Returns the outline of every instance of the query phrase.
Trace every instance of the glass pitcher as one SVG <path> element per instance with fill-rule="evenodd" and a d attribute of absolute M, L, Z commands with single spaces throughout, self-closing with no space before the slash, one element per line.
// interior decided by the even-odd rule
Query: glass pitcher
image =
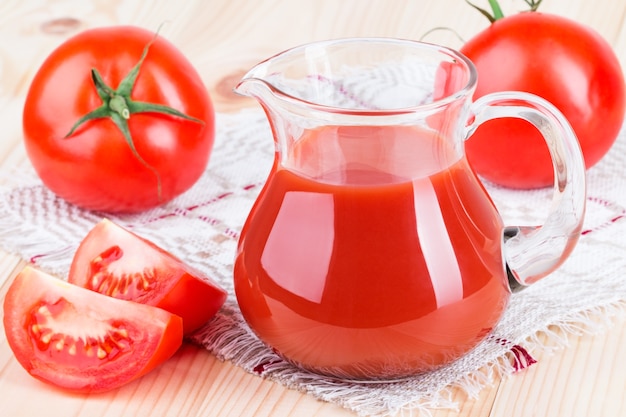
<path fill-rule="evenodd" d="M 381 38 L 352 38 L 313 43 L 285 51 L 253 67 L 236 88 L 236 92 L 256 98 L 267 114 L 276 148 L 274 166 L 244 225 L 239 241 L 234 268 L 235 292 L 244 318 L 259 338 L 285 359 L 305 369 L 337 378 L 391 380 L 438 368 L 468 352 L 490 333 L 503 313 L 511 293 L 551 273 L 567 258 L 578 240 L 585 209 L 585 169 L 578 143 L 569 123 L 550 103 L 533 95 L 517 92 L 493 94 L 471 102 L 478 75 L 472 63 L 458 52 L 440 46 L 405 40 Z M 499 117 L 524 118 L 541 131 L 551 152 L 555 176 L 553 202 L 543 226 L 504 226 L 497 210 L 464 155 L 464 142 L 481 123 Z"/>

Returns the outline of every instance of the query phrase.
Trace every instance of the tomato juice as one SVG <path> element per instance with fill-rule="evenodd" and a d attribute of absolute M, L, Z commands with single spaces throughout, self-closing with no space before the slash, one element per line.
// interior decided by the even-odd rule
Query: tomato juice
<path fill-rule="evenodd" d="M 330 127 L 309 131 L 290 148 L 283 161 L 277 164 L 244 225 L 235 264 L 235 289 L 243 315 L 258 336 L 289 361 L 312 371 L 344 378 L 391 379 L 434 369 L 466 353 L 490 332 L 505 308 L 509 293 L 501 250 L 502 224 L 494 207 L 463 155 L 434 133 L 413 127 Z"/>

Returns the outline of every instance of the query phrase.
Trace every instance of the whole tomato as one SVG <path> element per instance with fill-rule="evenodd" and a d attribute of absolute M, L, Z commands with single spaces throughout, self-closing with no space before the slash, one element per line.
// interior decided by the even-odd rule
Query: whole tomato
<path fill-rule="evenodd" d="M 533 93 L 546 99 L 556 106 L 569 121 L 578 138 L 587 168 L 593 166 L 609 151 L 620 130 L 625 116 L 625 91 L 623 74 L 618 60 L 610 45 L 595 31 L 567 18 L 534 11 L 539 2 L 528 2 L 533 10 L 502 18 L 499 9 L 493 8 L 496 15 L 491 25 L 464 44 L 460 51 L 476 64 L 478 81 L 474 99 L 493 92 L 511 90 Z M 507 118 L 485 122 L 466 143 L 467 156 L 476 171 L 490 181 L 513 188 L 535 188 L 550 185 L 553 181 L 553 170 L 547 146 L 538 131 L 525 121 Z"/>
<path fill-rule="evenodd" d="M 60 197 L 83 208 L 111 212 L 136 212 L 157 206 L 170 200 L 190 188 L 200 177 L 207 165 L 214 141 L 214 109 L 206 88 L 194 67 L 174 45 L 151 31 L 131 26 L 115 26 L 86 30 L 67 40 L 47 57 L 32 80 L 23 109 L 23 129 L 26 150 L 32 164 L 45 185 Z"/>

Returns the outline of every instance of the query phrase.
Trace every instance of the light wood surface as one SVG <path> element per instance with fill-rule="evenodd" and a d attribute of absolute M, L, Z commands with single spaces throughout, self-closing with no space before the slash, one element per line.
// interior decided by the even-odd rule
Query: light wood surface
<path fill-rule="evenodd" d="M 40 63 L 54 47 L 70 36 L 88 27 L 115 24 L 133 24 L 155 30 L 165 21 L 161 34 L 179 47 L 196 66 L 210 90 L 218 112 L 230 112 L 256 103 L 233 96 L 231 89 L 243 72 L 260 60 L 289 47 L 309 41 L 349 36 L 388 36 L 417 39 L 430 29 L 441 26 L 453 28 L 465 40 L 489 23 L 462 0 L 187 0 L 170 1 L 130 0 L 3 0 L 0 4 L 0 171 L 28 163 L 21 142 L 21 109 L 28 85 Z M 137 381 L 110 393 L 94 396 L 69 395 L 34 380 L 16 362 L 1 331 L 0 340 L 0 417 L 25 416 L 297 416 L 350 416 L 355 414 L 244 372 L 228 363 L 221 363 L 204 350 L 188 344 L 160 368 Z M 453 391 L 461 409 L 455 411 L 432 410 L 434 417 L 471 416 L 584 416 L 611 417 L 626 416 L 626 319 L 621 318 L 605 331 L 592 335 L 571 336 L 567 348 L 536 355 L 537 364 L 482 390 L 478 398 L 468 398 L 461 391 Z M 619 0 L 544 0 L 541 10 L 566 16 L 593 27 L 613 45 L 624 67 L 626 62 L 626 2 Z M 15 274 L 25 265 L 24 261 L 11 254 L 0 253 L 0 297 L 4 295 Z M 428 35 L 426 40 L 459 47 L 461 42 L 451 31 L 441 30 Z M 500 0 L 505 13 L 510 14 L 527 7 L 523 0 Z M 487 0 L 474 0 L 478 4 L 487 7 Z"/>

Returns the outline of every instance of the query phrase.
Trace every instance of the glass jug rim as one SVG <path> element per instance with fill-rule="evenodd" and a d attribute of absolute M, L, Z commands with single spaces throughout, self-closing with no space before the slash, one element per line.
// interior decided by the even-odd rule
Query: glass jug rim
<path fill-rule="evenodd" d="M 239 89 L 246 81 L 255 80 L 264 84 L 276 98 L 298 105 L 304 105 L 311 109 L 337 114 L 364 116 L 389 116 L 432 111 L 448 105 L 462 98 L 473 95 L 477 82 L 477 70 L 472 61 L 458 50 L 443 45 L 416 40 L 394 37 L 343 37 L 309 42 L 300 44 L 281 51 L 258 63 L 244 75 L 234 90 L 238 94 L 247 95 Z M 305 99 L 284 91 L 261 77 L 252 75 L 264 66 L 268 66 L 279 59 L 302 52 L 306 49 L 312 47 L 324 47 L 342 44 L 354 44 L 358 43 L 365 44 L 374 42 L 401 45 L 436 52 L 464 64 L 468 77 L 467 82 L 460 88 L 449 94 L 426 103 L 405 107 L 378 109 L 361 109 L 333 106 Z"/>

